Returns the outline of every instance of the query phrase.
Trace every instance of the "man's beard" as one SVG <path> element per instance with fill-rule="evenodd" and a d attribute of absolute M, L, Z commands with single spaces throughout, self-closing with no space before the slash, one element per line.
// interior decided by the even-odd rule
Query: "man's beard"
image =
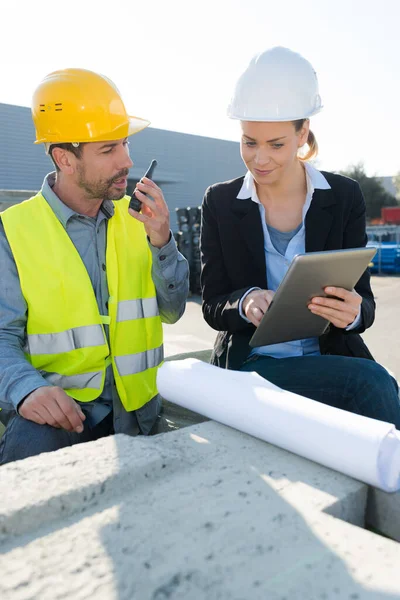
<path fill-rule="evenodd" d="M 118 200 L 124 197 L 126 193 L 126 189 L 117 190 L 111 186 L 116 181 L 127 176 L 130 170 L 126 169 L 122 170 L 109 180 L 89 181 L 86 177 L 85 167 L 81 164 L 78 168 L 78 173 L 79 177 L 78 182 L 78 186 L 86 192 L 88 200 L 89 199 Z"/>

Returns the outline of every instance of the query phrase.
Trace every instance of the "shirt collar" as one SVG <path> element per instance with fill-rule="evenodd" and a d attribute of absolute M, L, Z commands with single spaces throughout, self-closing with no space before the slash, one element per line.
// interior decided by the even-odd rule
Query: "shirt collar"
<path fill-rule="evenodd" d="M 312 165 L 307 162 L 303 162 L 306 172 L 306 174 L 309 178 L 313 189 L 320 189 L 324 190 L 331 189 L 331 187 L 324 175 Z"/>
<path fill-rule="evenodd" d="M 307 196 L 312 196 L 315 189 L 331 189 L 331 187 L 323 174 L 306 161 L 304 165 L 306 173 L 307 192 Z M 254 183 L 254 179 L 250 171 L 247 171 L 241 188 L 237 196 L 238 199 L 247 199 L 251 198 L 254 202 L 260 204 Z"/>
<path fill-rule="evenodd" d="M 56 180 L 56 172 L 51 172 L 45 178 L 41 190 L 43 196 L 50 206 L 62 225 L 66 228 L 69 219 L 75 216 L 84 216 L 86 215 L 81 215 L 64 204 L 52 189 Z M 105 218 L 109 219 L 114 213 L 114 206 L 111 200 L 104 200 L 102 204 L 96 220 L 99 222 Z"/>

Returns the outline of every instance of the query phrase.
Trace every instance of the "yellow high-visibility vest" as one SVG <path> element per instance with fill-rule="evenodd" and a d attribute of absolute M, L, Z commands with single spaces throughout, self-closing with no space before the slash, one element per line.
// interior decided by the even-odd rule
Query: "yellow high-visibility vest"
<path fill-rule="evenodd" d="M 106 368 L 111 362 L 120 399 L 128 412 L 141 407 L 157 394 L 156 383 L 157 368 L 163 361 L 163 337 L 154 284 L 151 275 L 152 258 L 143 225 L 128 214 L 128 197 L 114 202 L 115 214 L 108 220 L 106 260 L 106 269 L 109 292 L 108 315 L 100 315 L 93 288 L 85 266 L 71 240 L 44 197 L 39 193 L 31 199 L 11 207 L 0 215 L 17 266 L 22 292 L 27 304 L 27 323 L 26 358 L 50 384 L 62 387 L 68 395 L 80 401 L 90 401 L 100 396 L 104 386 Z M 109 345 L 104 330 L 103 324 L 109 324 Z"/>

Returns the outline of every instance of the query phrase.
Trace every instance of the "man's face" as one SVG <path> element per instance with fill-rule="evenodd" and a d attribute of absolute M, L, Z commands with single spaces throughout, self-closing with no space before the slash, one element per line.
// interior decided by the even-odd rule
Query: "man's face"
<path fill-rule="evenodd" d="M 99 142 L 87 143 L 83 146 L 81 158 L 76 160 L 76 183 L 86 194 L 87 199 L 116 200 L 123 198 L 126 193 L 128 173 L 133 164 L 129 156 L 128 138 L 106 142 Z"/>

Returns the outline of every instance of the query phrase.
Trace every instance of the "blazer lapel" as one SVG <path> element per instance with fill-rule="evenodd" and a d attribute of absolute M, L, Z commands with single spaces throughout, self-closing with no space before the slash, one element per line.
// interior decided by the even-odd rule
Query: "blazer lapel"
<path fill-rule="evenodd" d="M 258 205 L 250 199 L 241 199 L 235 198 L 232 204 L 232 211 L 236 217 L 240 219 L 240 232 L 250 252 L 256 268 L 260 273 L 260 275 L 264 280 L 266 277 L 266 268 L 264 246 L 264 237 Z"/>
<path fill-rule="evenodd" d="M 333 220 L 332 207 L 336 202 L 332 189 L 315 189 L 311 204 L 306 216 L 305 230 L 305 240 L 306 252 L 323 251 L 325 246 Z"/>
<path fill-rule="evenodd" d="M 232 211 L 236 218 L 240 219 L 240 230 L 242 237 L 248 248 L 252 257 L 255 266 L 262 280 L 266 280 L 266 267 L 264 245 L 264 235 L 258 205 L 250 199 L 241 199 L 235 198 L 231 205 Z M 321 251 L 325 249 L 325 246 L 333 220 L 332 208 L 337 202 L 331 189 L 325 190 L 317 189 L 314 192 L 311 204 L 306 216 L 306 227 L 305 240 L 306 252 Z"/>

